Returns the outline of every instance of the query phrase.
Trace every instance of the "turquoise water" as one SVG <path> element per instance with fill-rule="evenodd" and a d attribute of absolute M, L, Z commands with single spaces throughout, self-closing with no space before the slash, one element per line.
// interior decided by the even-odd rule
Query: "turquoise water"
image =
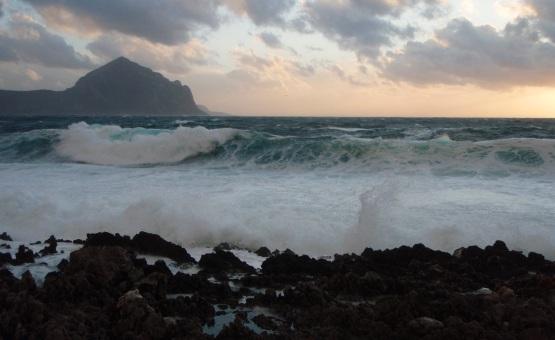
<path fill-rule="evenodd" d="M 105 230 L 131 234 L 144 229 L 190 246 L 208 246 L 227 241 L 251 247 L 291 248 L 297 251 L 319 255 L 362 250 L 366 246 L 381 248 L 422 242 L 432 247 L 447 250 L 470 244 L 485 244 L 501 238 L 517 249 L 540 251 L 555 256 L 555 120 L 311 118 L 165 117 L 72 117 L 0 118 L 0 228 L 23 240 L 43 239 L 53 233 L 62 237 L 83 237 L 86 232 Z"/>

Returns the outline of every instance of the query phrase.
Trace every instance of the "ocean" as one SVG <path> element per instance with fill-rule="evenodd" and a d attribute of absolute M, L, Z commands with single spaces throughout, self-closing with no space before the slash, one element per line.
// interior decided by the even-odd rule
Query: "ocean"
<path fill-rule="evenodd" d="M 312 255 L 359 252 L 366 247 L 377 249 L 422 243 L 430 247 L 447 251 L 473 244 L 483 246 L 501 238 L 513 249 L 541 252 L 555 258 L 555 120 L 487 119 L 315 118 L 193 117 L 0 117 L 0 230 L 21 241 L 42 240 L 52 234 L 62 238 L 84 238 L 87 232 L 107 231 L 133 235 L 140 230 L 153 232 L 187 247 L 209 247 L 224 241 L 251 248 L 289 249 Z"/>

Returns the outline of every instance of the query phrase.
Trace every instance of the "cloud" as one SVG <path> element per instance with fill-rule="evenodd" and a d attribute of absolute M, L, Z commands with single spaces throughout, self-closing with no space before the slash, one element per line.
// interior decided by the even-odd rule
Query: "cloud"
<path fill-rule="evenodd" d="M 296 0 L 221 0 L 223 5 L 227 5 L 230 9 L 239 14 L 246 15 L 250 18 L 253 23 L 260 26 L 285 26 L 287 22 L 284 17 L 296 4 Z"/>
<path fill-rule="evenodd" d="M 83 75 L 84 70 L 46 67 L 41 65 L 22 62 L 14 63 L 0 62 L 0 89 L 19 90 L 51 89 L 62 90 L 73 85 L 77 79 Z"/>
<path fill-rule="evenodd" d="M 443 29 L 436 32 L 436 38 L 423 42 L 409 42 L 402 52 L 390 55 L 390 60 L 382 69 L 383 75 L 391 79 L 418 84 L 475 84 L 486 87 L 498 87 L 555 85 L 555 45 L 541 39 L 533 23 L 523 18 L 507 25 L 501 32 L 490 26 L 476 26 L 465 19 L 454 19 Z"/>
<path fill-rule="evenodd" d="M 169 46 L 164 44 L 154 43 L 144 39 L 129 36 L 121 34 L 105 34 L 87 45 L 88 50 L 98 58 L 105 62 L 120 56 L 125 56 L 139 63 L 159 71 L 174 74 L 182 74 L 187 73 L 192 65 L 202 65 L 206 63 L 210 60 L 209 52 L 198 39 L 193 39 L 183 44 Z"/>
<path fill-rule="evenodd" d="M 227 74 L 228 78 L 243 83 L 244 86 L 259 87 L 281 87 L 287 91 L 290 87 L 302 86 L 306 86 L 305 79 L 312 76 L 316 73 L 316 69 L 310 64 L 304 63 L 297 60 L 275 56 L 265 57 L 257 55 L 253 52 L 239 49 L 234 52 L 237 67 L 232 71 Z"/>
<path fill-rule="evenodd" d="M 271 48 L 273 48 L 278 49 L 283 47 L 283 45 L 279 37 L 276 35 L 272 33 L 268 32 L 263 32 L 258 35 L 258 36 L 265 45 Z"/>
<path fill-rule="evenodd" d="M 66 27 L 70 30 L 75 28 L 76 18 L 86 23 L 83 28 L 90 30 L 92 25 L 102 31 L 116 31 L 121 33 L 143 38 L 155 43 L 161 43 L 171 45 L 187 42 L 191 39 L 192 32 L 201 27 L 218 28 L 219 20 L 217 13 L 218 1 L 214 0 L 166 0 L 162 1 L 140 0 L 49 0 L 23 0 L 33 6 L 45 19 L 48 23 L 60 27 Z"/>
<path fill-rule="evenodd" d="M 360 58 L 375 59 L 380 56 L 381 48 L 385 46 L 391 46 L 395 38 L 407 39 L 413 37 L 415 31 L 413 27 L 394 24 L 394 19 L 399 17 L 408 10 L 419 11 L 422 16 L 431 17 L 439 3 L 435 0 L 344 0 L 340 1 L 322 0 L 323 1 L 307 2 L 304 11 L 304 20 L 315 30 L 320 32 L 329 39 L 338 43 L 342 48 L 355 51 Z"/>
<path fill-rule="evenodd" d="M 369 82 L 364 80 L 359 79 L 356 75 L 352 74 L 348 74 L 339 66 L 334 64 L 329 66 L 328 69 L 340 79 L 343 81 L 348 83 L 354 86 L 361 87 L 367 87 L 373 84 Z M 362 75 L 367 76 L 367 71 L 363 65 L 359 66 L 359 71 Z"/>
<path fill-rule="evenodd" d="M 0 18 L 2 18 L 4 14 L 3 8 L 4 6 L 4 1 L 2 0 L 0 0 Z"/>
<path fill-rule="evenodd" d="M 94 66 L 88 57 L 79 53 L 60 36 L 50 32 L 43 26 L 33 21 L 30 17 L 20 14 L 16 14 L 11 17 L 6 30 L 0 32 L 0 61 L 9 62 L 26 62 L 34 64 L 38 64 L 50 67 L 82 69 L 92 68 Z"/>
<path fill-rule="evenodd" d="M 555 43 L 555 2 L 552 0 L 526 0 L 529 5 L 533 10 L 536 14 L 537 24 L 540 29 L 544 35 L 548 37 L 551 41 Z"/>

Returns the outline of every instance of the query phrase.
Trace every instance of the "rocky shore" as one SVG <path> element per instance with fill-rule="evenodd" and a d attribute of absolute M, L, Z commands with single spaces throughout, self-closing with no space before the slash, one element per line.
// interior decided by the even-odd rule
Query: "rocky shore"
<path fill-rule="evenodd" d="M 273 251 L 263 248 L 250 252 L 224 243 L 196 259 L 185 249 L 156 235 L 142 232 L 132 237 L 107 233 L 89 234 L 86 240 L 66 241 L 52 237 L 45 241 L 27 245 L 16 242 L 6 233 L 0 234 L 0 339 L 289 339 L 555 339 L 555 263 L 547 260 L 541 254 L 510 251 L 501 240 L 483 249 L 474 246 L 460 249 L 451 254 L 429 249 L 422 245 L 379 251 L 368 248 L 359 255 L 338 255 L 329 259 L 315 259 L 289 251 Z M 55 267 L 49 266 L 54 260 L 59 260 Z M 246 256 L 257 261 L 245 261 Z"/>

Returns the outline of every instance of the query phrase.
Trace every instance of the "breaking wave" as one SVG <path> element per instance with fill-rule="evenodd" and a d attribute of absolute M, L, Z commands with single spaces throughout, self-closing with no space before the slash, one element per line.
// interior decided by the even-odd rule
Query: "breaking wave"
<path fill-rule="evenodd" d="M 83 123 L 72 124 L 67 130 L 60 131 L 60 140 L 55 147 L 56 152 L 61 156 L 79 162 L 106 165 L 134 165 L 176 163 L 198 155 L 212 152 L 217 146 L 222 144 L 234 137 L 239 131 L 232 129 L 221 129 L 209 130 L 203 127 L 179 127 L 172 131 L 139 128 L 127 129 L 112 125 L 94 126 Z"/>
<path fill-rule="evenodd" d="M 272 169 L 327 169 L 334 168 L 343 170 L 408 172 L 429 170 L 438 175 L 490 175 L 501 176 L 516 173 L 531 173 L 540 174 L 552 171 L 555 167 L 555 139 L 514 138 L 476 141 L 453 141 L 446 133 L 427 140 L 416 140 L 411 137 L 391 139 L 358 137 L 350 134 L 326 134 L 291 136 L 229 128 L 208 129 L 202 126 L 190 127 L 180 126 L 174 129 L 126 128 L 115 125 L 91 125 L 81 122 L 70 125 L 67 129 L 47 129 L 5 134 L 0 137 L 0 162 L 40 161 L 69 162 L 122 166 L 173 164 L 184 162 L 220 167 L 248 167 Z"/>

